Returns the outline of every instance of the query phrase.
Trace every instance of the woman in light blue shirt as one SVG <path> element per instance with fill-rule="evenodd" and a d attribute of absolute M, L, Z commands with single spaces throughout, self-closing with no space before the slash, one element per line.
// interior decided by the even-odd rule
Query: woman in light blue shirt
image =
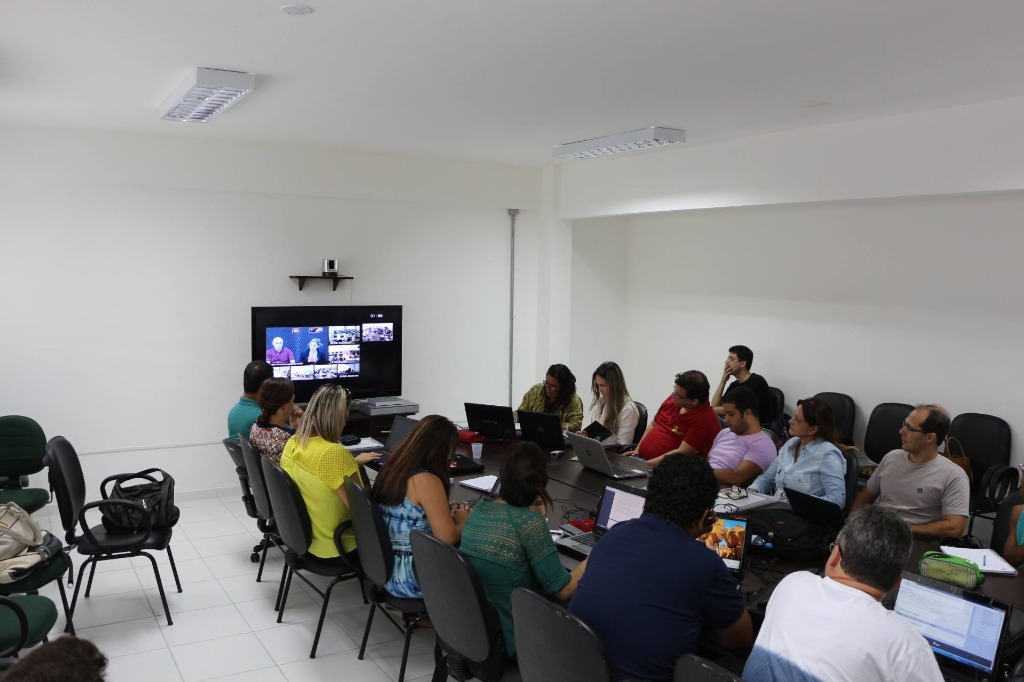
<path fill-rule="evenodd" d="M 749 486 L 758 492 L 776 495 L 785 500 L 784 487 L 827 500 L 843 508 L 846 496 L 846 461 L 837 444 L 837 435 L 832 411 L 828 403 L 816 398 L 808 398 L 798 401 L 795 413 L 788 424 L 791 437 L 780 449 L 778 456 L 765 472 Z"/>

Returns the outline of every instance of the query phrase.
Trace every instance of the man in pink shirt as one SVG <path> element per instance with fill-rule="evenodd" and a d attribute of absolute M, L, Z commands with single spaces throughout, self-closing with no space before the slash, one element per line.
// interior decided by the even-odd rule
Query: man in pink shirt
<path fill-rule="evenodd" d="M 723 400 L 724 415 L 727 427 L 717 435 L 708 455 L 708 460 L 720 484 L 747 486 L 768 467 L 777 456 L 777 450 L 771 437 L 762 431 L 760 424 L 759 409 L 756 395 L 749 388 L 739 387 L 730 392 Z"/>

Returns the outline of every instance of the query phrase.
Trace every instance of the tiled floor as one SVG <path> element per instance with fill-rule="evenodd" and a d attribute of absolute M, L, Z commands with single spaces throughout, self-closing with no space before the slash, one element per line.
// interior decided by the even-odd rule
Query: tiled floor
<path fill-rule="evenodd" d="M 263 582 L 255 583 L 257 567 L 248 557 L 259 538 L 254 521 L 247 517 L 238 494 L 232 497 L 179 501 L 181 516 L 171 544 L 184 590 L 176 593 L 165 553 L 156 554 L 174 624 L 166 624 L 151 565 L 143 558 L 102 563 L 98 566 L 90 599 L 80 598 L 74 619 L 78 635 L 94 642 L 110 659 L 107 678 L 111 682 L 145 680 L 149 682 L 194 682 L 208 680 L 253 682 L 339 680 L 350 682 L 389 682 L 397 679 L 402 647 L 401 633 L 384 617 L 376 617 L 364 661 L 356 658 L 369 607 L 363 604 L 356 580 L 340 584 L 333 592 L 316 659 L 308 658 L 321 604 L 319 596 L 295 579 L 282 624 L 278 624 L 273 606 L 283 565 L 280 555 L 269 554 Z M 410 682 L 429 680 L 433 669 L 433 631 L 417 630 L 412 641 L 406 678 Z M 61 535 L 55 508 L 36 515 L 41 525 Z M 42 593 L 60 604 L 56 585 L 49 585 Z M 64 619 L 62 614 L 50 638 L 63 632 Z M 76 571 L 82 558 L 74 554 Z"/>

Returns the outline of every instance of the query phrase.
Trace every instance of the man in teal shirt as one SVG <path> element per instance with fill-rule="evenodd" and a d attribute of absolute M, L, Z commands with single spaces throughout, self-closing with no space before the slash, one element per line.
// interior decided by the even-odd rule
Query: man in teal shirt
<path fill-rule="evenodd" d="M 237 440 L 239 433 L 249 435 L 252 425 L 260 416 L 261 410 L 256 400 L 258 389 L 263 382 L 273 376 L 273 370 L 270 364 L 262 360 L 258 360 L 249 363 L 245 368 L 243 375 L 243 394 L 235 405 L 229 411 L 227 419 L 228 437 Z"/>

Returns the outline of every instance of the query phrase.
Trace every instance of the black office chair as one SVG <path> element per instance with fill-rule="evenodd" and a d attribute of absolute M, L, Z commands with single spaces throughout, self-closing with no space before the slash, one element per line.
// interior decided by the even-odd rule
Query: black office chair
<path fill-rule="evenodd" d="M 723 668 L 705 659 L 693 654 L 684 654 L 676 661 L 674 675 L 674 682 L 743 682 L 742 678 Z"/>
<path fill-rule="evenodd" d="M 899 432 L 906 418 L 913 411 L 914 407 L 908 404 L 898 403 L 881 403 L 872 410 L 865 431 L 863 451 L 876 465 L 890 451 L 900 448 L 902 443 Z"/>
<path fill-rule="evenodd" d="M 821 392 L 814 395 L 813 397 L 826 402 L 832 410 L 836 427 L 839 434 L 839 442 L 844 445 L 854 446 L 853 436 L 855 425 L 855 403 L 849 395 L 835 392 Z"/>
<path fill-rule="evenodd" d="M 341 566 L 326 563 L 308 552 L 313 536 L 312 526 L 307 507 L 300 490 L 291 478 L 279 465 L 267 458 L 261 458 L 261 465 L 271 503 L 275 512 L 275 520 L 283 547 L 286 567 L 282 585 L 279 590 L 277 623 L 282 622 L 292 579 L 295 575 L 321 596 L 323 601 L 319 619 L 309 658 L 315 657 L 332 590 L 339 582 L 359 577 L 358 569 L 349 565 Z M 333 578 L 324 592 L 299 571 L 304 571 Z M 340 538 L 341 532 L 350 526 L 342 524 L 335 533 L 335 542 L 341 552 Z"/>
<path fill-rule="evenodd" d="M 91 567 L 84 597 L 89 598 L 97 562 L 144 556 L 151 562 L 168 625 L 173 625 L 157 563 L 149 551 L 166 551 L 179 594 L 182 590 L 170 544 L 173 529 L 153 529 L 150 516 L 139 502 L 119 499 L 106 499 L 85 504 L 86 487 L 79 459 L 72 445 L 64 437 L 58 436 L 51 439 L 47 445 L 50 478 L 57 500 L 59 513 L 65 533 L 65 543 L 87 558 L 79 568 L 78 579 L 70 607 L 70 615 L 74 614 L 85 568 Z M 127 507 L 145 520 L 145 527 L 134 533 L 109 533 L 103 525 L 89 526 L 86 517 L 89 511 L 113 506 Z M 75 533 L 80 525 L 82 530 L 81 536 Z M 105 485 L 114 477 L 109 477 L 101 485 Z"/>
<path fill-rule="evenodd" d="M 280 546 L 280 540 L 273 516 L 273 508 L 270 501 L 265 477 L 260 462 L 260 456 L 256 453 L 247 437 L 239 435 L 239 444 L 242 452 L 256 512 L 257 527 L 264 535 L 259 545 L 254 546 L 250 559 L 255 560 L 258 555 L 260 564 L 256 579 L 257 583 L 261 581 L 268 546 Z"/>
<path fill-rule="evenodd" d="M 405 673 L 412 630 L 419 621 L 427 617 L 426 608 L 423 599 L 410 599 L 395 597 L 384 590 L 384 586 L 390 578 L 394 564 L 394 555 L 389 536 L 378 508 L 365 488 L 353 477 L 348 477 L 344 483 L 356 538 L 358 555 L 363 573 L 363 596 L 371 605 L 357 659 L 363 660 L 374 615 L 378 608 L 404 635 L 404 644 L 398 682 L 403 682 Z M 402 613 L 409 620 L 405 628 L 395 620 L 384 605 Z"/>
<path fill-rule="evenodd" d="M 1010 427 L 1006 421 L 996 416 L 978 413 L 963 413 L 956 416 L 951 422 L 945 450 L 950 451 L 953 444 L 949 441 L 954 438 L 962 445 L 965 454 L 970 458 L 973 482 L 971 494 L 968 534 L 972 532 L 974 520 L 978 517 L 993 520 L 999 502 L 1018 487 L 1020 471 L 1009 466 L 1012 441 Z"/>
<path fill-rule="evenodd" d="M 30 418 L 16 415 L 0 417 L 0 490 L 0 504 L 14 502 L 31 514 L 41 509 L 49 502 L 50 494 L 47 489 L 22 487 L 28 475 L 40 472 L 46 467 L 46 439 L 43 431 L 39 424 Z"/>
<path fill-rule="evenodd" d="M 222 442 L 230 457 L 235 467 L 236 474 L 240 483 L 242 495 L 242 501 L 248 515 L 253 519 L 257 519 L 257 513 L 249 482 L 247 469 L 244 460 L 239 441 L 233 438 L 224 438 Z"/>
<path fill-rule="evenodd" d="M 776 422 L 782 417 L 785 407 L 785 398 L 784 393 L 781 389 L 774 387 L 768 387 L 774 400 L 774 404 L 768 414 L 771 416 L 771 419 L 766 419 L 764 415 L 761 416 L 762 422 Z"/>
<path fill-rule="evenodd" d="M 1013 507 L 1024 503 L 1024 495 L 1019 489 L 1008 494 L 999 504 L 996 511 L 992 532 L 990 539 L 989 548 L 1002 555 L 1006 540 L 1010 533 L 1016 533 L 1016 528 L 1010 528 L 1009 521 Z"/>
<path fill-rule="evenodd" d="M 638 420 L 636 428 L 633 435 L 633 443 L 639 443 L 647 428 L 649 418 L 648 411 L 645 405 L 637 401 L 634 401 L 638 411 Z"/>
<path fill-rule="evenodd" d="M 435 661 L 438 667 L 446 660 L 448 674 L 461 682 L 475 677 L 485 682 L 495 682 L 506 678 L 505 648 L 501 638 L 501 630 L 496 610 L 486 597 L 482 585 L 471 564 L 455 547 L 421 531 L 413 531 L 410 535 L 416 573 L 428 614 L 436 634 L 438 646 L 435 650 Z M 441 668 L 435 667 L 435 679 Z M 511 674 L 516 669 L 512 666 L 507 671 Z"/>
<path fill-rule="evenodd" d="M 602 643 L 591 628 L 565 609 L 553 603 L 543 596 L 524 588 L 517 588 L 512 595 L 512 611 L 520 673 L 524 682 L 545 682 L 550 679 L 564 682 L 610 682 L 615 679 L 614 668 Z"/>
<path fill-rule="evenodd" d="M 846 497 L 844 507 L 844 514 L 849 514 L 850 510 L 858 492 L 859 475 L 860 471 L 859 466 L 859 462 L 856 455 L 856 450 L 852 448 L 848 449 L 840 448 L 846 463 L 845 481 L 846 487 Z"/>

